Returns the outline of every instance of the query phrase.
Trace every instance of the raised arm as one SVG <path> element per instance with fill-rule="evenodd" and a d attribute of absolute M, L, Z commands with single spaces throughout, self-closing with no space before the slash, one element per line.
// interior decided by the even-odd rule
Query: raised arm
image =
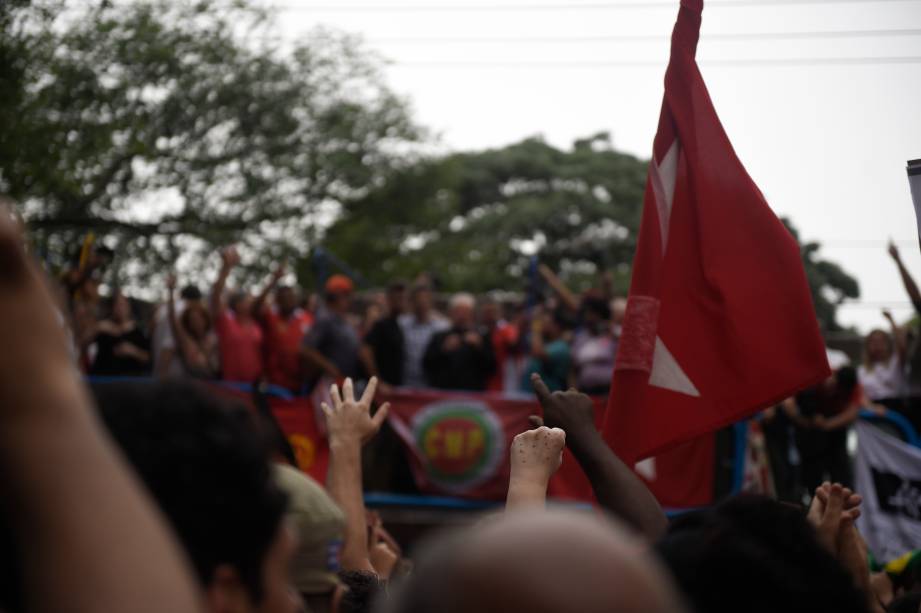
<path fill-rule="evenodd" d="M 578 312 L 580 307 L 578 298 L 565 285 L 562 281 L 548 266 L 541 264 L 538 268 L 538 272 L 545 281 L 554 291 L 567 308 L 574 312 Z"/>
<path fill-rule="evenodd" d="M 264 288 L 257 296 L 253 306 L 253 313 L 256 318 L 261 320 L 263 318 L 268 297 L 277 285 L 280 280 L 286 273 L 286 265 L 283 261 L 273 272 Z"/>
<path fill-rule="evenodd" d="M 896 264 L 905 289 L 916 310 L 921 314 L 921 292 L 913 278 L 905 266 L 901 259 L 899 251 L 894 242 L 890 241 L 888 251 L 893 260 Z"/>
<path fill-rule="evenodd" d="M 222 314 L 224 309 L 223 302 L 223 295 L 226 285 L 227 278 L 234 267 L 239 264 L 241 259 L 234 245 L 221 250 L 221 257 L 222 263 L 220 271 L 216 280 L 211 289 L 210 302 L 210 308 L 215 323 Z"/>
<path fill-rule="evenodd" d="M 175 291 L 177 280 L 175 274 L 171 273 L 167 278 L 168 299 L 167 300 L 167 318 L 174 341 L 174 353 L 182 360 L 183 364 L 187 364 L 187 357 L 185 348 L 190 339 L 188 333 L 180 323 L 175 308 Z"/>
<path fill-rule="evenodd" d="M 904 330 L 895 321 L 890 311 L 883 310 L 883 314 L 890 326 L 893 342 L 895 352 L 899 359 L 900 363 L 904 364 L 906 359 L 908 348 L 908 341 Z"/>
<path fill-rule="evenodd" d="M 16 546 L 21 585 L 29 611 L 42 613 L 53 611 L 131 613 L 174 611 L 184 613 L 198 611 L 201 599 L 190 570 L 170 530 L 95 418 L 89 394 L 71 360 L 64 329 L 41 274 L 32 263 L 7 212 L 0 208 L 0 337 L 5 341 L 0 361 L 0 505 Z"/>
<path fill-rule="evenodd" d="M 607 445 L 594 425 L 594 402 L 587 395 L 572 391 L 551 393 L 537 374 L 532 376 L 532 383 L 544 413 L 543 420 L 532 418 L 533 422 L 561 428 L 567 433 L 567 444 L 589 480 L 599 504 L 608 511 L 632 526 L 652 543 L 659 540 L 667 529 L 667 519 L 657 500 L 630 467 L 624 464 Z"/>
<path fill-rule="evenodd" d="M 546 360 L 548 356 L 543 337 L 543 326 L 542 313 L 538 307 L 533 312 L 531 320 L 530 351 L 532 356 L 542 361 Z"/>
<path fill-rule="evenodd" d="M 561 467 L 563 450 L 566 440 L 566 433 L 560 429 L 542 426 L 519 434 L 514 438 L 510 451 L 510 478 L 505 510 L 510 511 L 545 506 L 546 494 L 550 478 Z"/>
<path fill-rule="evenodd" d="M 372 417 L 370 409 L 377 386 L 377 379 L 372 377 L 360 400 L 355 400 L 352 379 L 346 378 L 341 395 L 338 385 L 331 386 L 332 407 L 323 402 L 322 409 L 326 416 L 329 435 L 330 453 L 328 491 L 346 515 L 346 525 L 340 563 L 343 570 L 376 572 L 370 560 L 366 519 L 362 488 L 361 447 L 379 431 L 387 415 L 390 405 L 384 403 Z"/>

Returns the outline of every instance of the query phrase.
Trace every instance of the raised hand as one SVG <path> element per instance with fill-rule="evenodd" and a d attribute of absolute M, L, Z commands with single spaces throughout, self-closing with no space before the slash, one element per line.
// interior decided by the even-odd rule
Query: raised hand
<path fill-rule="evenodd" d="M 539 375 L 535 373 L 531 377 L 531 382 L 544 413 L 543 419 L 536 416 L 530 417 L 532 424 L 539 426 L 543 425 L 564 430 L 571 438 L 597 434 L 594 423 L 594 403 L 590 397 L 574 390 L 551 393 Z"/>
<path fill-rule="evenodd" d="M 282 261 L 275 269 L 272 274 L 271 279 L 273 283 L 276 283 L 283 277 L 287 274 L 287 261 Z"/>
<path fill-rule="evenodd" d="M 167 289 L 172 292 L 176 289 L 177 285 L 177 277 L 175 273 L 171 273 L 167 275 L 166 282 Z"/>
<path fill-rule="evenodd" d="M 891 238 L 889 241 L 887 250 L 889 254 L 894 260 L 899 261 L 900 259 L 900 254 L 897 246 Z"/>
<path fill-rule="evenodd" d="M 832 555 L 838 556 L 839 550 L 839 533 L 843 526 L 853 525 L 853 523 L 860 515 L 859 507 L 862 502 L 862 497 L 851 490 L 837 483 L 833 484 L 827 482 L 818 487 L 807 515 L 807 519 L 815 528 L 820 541 Z"/>
<path fill-rule="evenodd" d="M 221 257 L 224 268 L 230 269 L 240 264 L 241 258 L 235 246 L 233 245 L 224 248 L 221 252 Z"/>
<path fill-rule="evenodd" d="M 351 378 L 347 378 L 343 385 L 341 395 L 338 384 L 331 385 L 330 391 L 333 408 L 324 402 L 321 407 L 326 416 L 327 426 L 331 443 L 338 442 L 363 444 L 370 440 L 379 430 L 387 416 L 389 409 L 389 403 L 383 404 L 372 417 L 370 411 L 371 405 L 379 382 L 375 376 L 369 382 L 360 400 L 355 400 L 353 383 Z"/>
<path fill-rule="evenodd" d="M 561 465 L 563 448 L 565 447 L 566 433 L 561 429 L 543 426 L 518 434 L 513 440 L 511 448 L 511 469 L 512 479 L 525 478 L 545 485 Z"/>
<path fill-rule="evenodd" d="M 562 429 L 542 427 L 521 433 L 514 438 L 510 451 L 511 467 L 506 509 L 511 510 L 545 505 L 546 493 L 550 478 L 561 465 L 566 436 Z"/>

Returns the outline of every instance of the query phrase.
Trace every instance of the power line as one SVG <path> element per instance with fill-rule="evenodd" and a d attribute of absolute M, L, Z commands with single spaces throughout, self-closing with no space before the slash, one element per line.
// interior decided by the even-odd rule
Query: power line
<path fill-rule="evenodd" d="M 540 36 L 518 37 L 369 37 L 368 42 L 376 44 L 559 44 L 658 41 L 668 40 L 671 34 L 628 34 L 585 36 Z M 880 30 L 844 30 L 822 31 L 777 32 L 727 33 L 711 33 L 703 36 L 708 41 L 783 40 L 816 38 L 820 39 L 837 38 L 871 38 L 921 36 L 921 29 L 882 29 Z"/>
<path fill-rule="evenodd" d="M 497 12 L 542 11 L 607 10 L 676 9 L 679 3 L 672 0 L 651 0 L 645 1 L 630 0 L 622 2 L 563 3 L 503 4 L 398 4 L 388 5 L 366 4 L 331 4 L 293 5 L 277 4 L 275 8 L 298 11 L 337 12 Z M 914 2 L 918 0 L 708 0 L 706 7 L 735 8 L 754 6 L 787 6 L 833 4 L 850 4 L 904 2 Z"/>
<path fill-rule="evenodd" d="M 828 240 L 805 241 L 808 242 L 815 242 L 819 244 L 821 248 L 869 249 L 880 249 L 884 250 L 889 244 L 889 240 L 861 239 L 832 239 Z M 901 247 L 918 247 L 918 239 L 899 239 L 892 242 Z"/>
<path fill-rule="evenodd" d="M 396 12 L 490 12 L 587 11 L 675 9 L 679 6 L 676 0 L 627 0 L 620 2 L 548 3 L 514 4 L 330 4 L 266 4 L 266 8 L 289 11 L 336 12 L 340 13 L 361 12 L 367 13 Z M 735 8 L 758 6 L 799 6 L 822 5 L 897 3 L 914 3 L 920 0 L 708 0 L 706 7 Z M 142 4 L 142 2 L 133 1 L 117 2 L 113 6 Z M 236 8 L 234 4 L 222 5 L 215 4 L 212 8 Z M 99 0 L 82 0 L 82 4 L 93 5 Z"/>
<path fill-rule="evenodd" d="M 424 69 L 549 69 L 643 68 L 648 67 L 664 67 L 666 60 L 558 61 L 525 61 L 396 61 L 388 63 L 390 67 Z M 744 67 L 753 66 L 776 67 L 809 66 L 889 65 L 921 64 L 921 56 L 857 56 L 851 57 L 803 58 L 762 58 L 719 60 L 697 60 L 705 67 Z"/>

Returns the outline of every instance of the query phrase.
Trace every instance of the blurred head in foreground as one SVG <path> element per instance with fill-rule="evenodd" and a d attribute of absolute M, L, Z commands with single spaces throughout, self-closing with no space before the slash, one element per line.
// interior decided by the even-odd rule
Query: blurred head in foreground
<path fill-rule="evenodd" d="M 300 599 L 289 583 L 289 566 L 298 541 L 285 519 L 286 497 L 273 478 L 265 445 L 258 434 L 252 413 L 243 405 L 219 396 L 205 386 L 187 381 L 165 381 L 161 382 L 96 384 L 93 389 L 103 421 L 173 528 L 191 560 L 206 597 L 206 610 L 210 613 L 254 612 L 263 613 L 293 613 L 300 610 Z"/>
<path fill-rule="evenodd" d="M 413 576 L 396 591 L 385 611 L 389 613 L 420 613 L 434 611 L 442 613 L 497 613 L 511 611 L 527 611 L 531 613 L 555 613 L 561 611 L 577 611 L 583 613 L 680 613 L 684 610 L 665 574 L 643 547 L 616 525 L 584 513 L 554 512 L 523 512 L 500 517 L 434 542 L 419 559 Z"/>
<path fill-rule="evenodd" d="M 820 544 L 814 530 L 799 509 L 767 498 L 755 496 L 736 496 L 710 509 L 684 515 L 674 520 L 667 535 L 656 547 L 695 611 L 702 613 L 736 612 L 742 610 L 754 613 L 813 613 L 817 611 L 834 611 L 838 613 L 863 613 L 867 611 L 866 602 L 843 567 Z"/>

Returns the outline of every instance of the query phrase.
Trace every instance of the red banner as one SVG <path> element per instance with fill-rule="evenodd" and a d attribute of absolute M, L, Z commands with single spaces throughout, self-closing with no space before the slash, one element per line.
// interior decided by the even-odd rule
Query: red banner
<path fill-rule="evenodd" d="M 277 397 L 268 397 L 269 405 L 276 420 L 292 448 L 299 468 L 320 483 L 326 483 L 329 455 L 328 443 L 324 435 L 317 426 L 317 422 L 313 406 L 309 397 L 297 397 L 290 399 L 284 399 Z M 244 402 L 254 410 L 252 393 L 223 386 L 214 386 L 220 393 L 229 395 Z"/>
<path fill-rule="evenodd" d="M 380 400 L 391 402 L 390 424 L 402 440 L 419 490 L 427 494 L 456 496 L 468 499 L 500 501 L 506 497 L 509 474 L 508 452 L 513 438 L 530 427 L 527 417 L 542 414 L 539 403 L 527 397 L 435 391 L 400 391 Z M 637 465 L 637 471 L 663 506 L 677 509 L 711 504 L 713 496 L 714 446 L 712 434 L 686 443 Z M 325 483 L 329 459 L 329 449 L 325 435 L 317 425 L 317 416 L 309 396 L 286 399 L 269 397 L 269 404 L 275 418 L 291 445 L 300 468 L 319 482 Z M 548 495 L 557 499 L 592 502 L 593 496 L 589 482 L 570 451 L 566 448 L 562 465 L 549 484 Z M 215 386 L 220 392 L 234 396 L 252 406 L 251 393 Z M 595 425 L 600 427 L 604 416 L 604 399 L 596 399 Z"/>
<path fill-rule="evenodd" d="M 508 450 L 515 435 L 529 428 L 528 415 L 541 414 L 541 407 L 535 400 L 492 394 L 464 394 L 429 391 L 401 391 L 387 398 L 391 403 L 390 423 L 405 444 L 418 488 L 424 493 L 458 496 L 470 499 L 503 500 L 507 491 L 509 471 Z M 679 508 L 708 505 L 713 499 L 714 447 L 712 435 L 707 435 L 646 461 L 636 468 L 663 506 Z M 564 453 L 563 465 L 551 481 L 548 492 L 551 497 L 584 501 L 593 501 L 590 484 L 568 448 Z M 596 426 L 603 421 L 604 399 L 596 401 Z"/>

